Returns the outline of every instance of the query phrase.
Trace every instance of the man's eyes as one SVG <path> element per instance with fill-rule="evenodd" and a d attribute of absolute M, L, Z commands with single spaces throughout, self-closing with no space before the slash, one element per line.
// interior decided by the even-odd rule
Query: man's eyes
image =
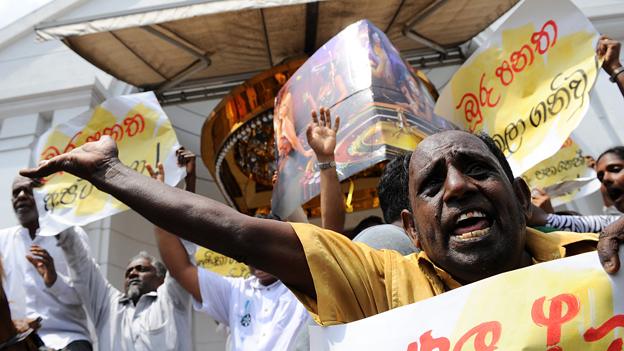
<path fill-rule="evenodd" d="M 466 173 L 466 175 L 468 175 L 474 178 L 482 179 L 487 178 L 490 174 L 492 170 L 488 167 L 483 166 L 483 165 L 476 164 L 467 168 Z"/>
<path fill-rule="evenodd" d="M 421 191 L 420 193 L 426 196 L 432 196 L 436 194 L 438 192 L 442 185 L 444 181 L 445 180 L 440 177 L 434 177 L 429 179 L 422 185 L 420 189 Z"/>

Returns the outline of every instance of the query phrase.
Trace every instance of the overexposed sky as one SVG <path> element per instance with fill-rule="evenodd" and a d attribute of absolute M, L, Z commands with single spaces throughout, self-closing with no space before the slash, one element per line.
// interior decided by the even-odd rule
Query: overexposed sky
<path fill-rule="evenodd" d="M 0 0 L 0 29 L 12 23 L 16 20 L 32 12 L 52 0 Z"/>

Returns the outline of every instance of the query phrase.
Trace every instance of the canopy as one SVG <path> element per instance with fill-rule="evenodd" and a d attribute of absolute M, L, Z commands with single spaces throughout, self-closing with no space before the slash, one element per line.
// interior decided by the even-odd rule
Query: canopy
<path fill-rule="evenodd" d="M 310 56 L 315 50 L 348 25 L 365 18 L 383 30 L 404 56 L 426 49 L 440 54 L 442 60 L 458 53 L 457 47 L 475 36 L 514 5 L 519 0 L 331 0 L 316 2 L 305 0 L 194 0 L 94 17 L 44 23 L 35 29 L 40 40 L 60 39 L 76 52 L 94 65 L 119 79 L 145 90 L 156 90 L 160 95 L 182 85 L 208 85 L 234 81 L 239 82 L 291 58 Z"/>

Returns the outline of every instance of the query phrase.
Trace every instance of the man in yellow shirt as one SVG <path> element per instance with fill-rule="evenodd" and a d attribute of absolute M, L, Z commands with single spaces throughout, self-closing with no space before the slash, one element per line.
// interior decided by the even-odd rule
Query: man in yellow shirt
<path fill-rule="evenodd" d="M 113 195 L 158 226 L 181 237 L 273 274 L 293 290 L 319 323 L 326 325 L 352 321 L 433 296 L 455 287 L 539 262 L 593 249 L 597 237 L 591 235 L 563 234 L 544 235 L 527 229 L 525 222 L 529 209 L 530 195 L 525 183 L 519 178 L 514 179 L 502 155 L 492 142 L 465 132 L 449 131 L 431 136 L 422 141 L 412 155 L 409 176 L 410 198 L 413 214 L 406 211 L 402 214 L 405 229 L 424 253 L 405 258 L 391 251 L 375 251 L 361 244 L 353 243 L 335 233 L 304 224 L 292 224 L 249 217 L 215 201 L 165 185 L 137 173 L 122 164 L 117 157 L 117 149 L 112 139 L 105 137 L 47 161 L 35 169 L 22 171 L 23 175 L 34 177 L 45 176 L 58 171 L 66 171 L 90 181 L 99 189 Z M 600 240 L 601 259 L 609 271 L 616 271 L 619 267 L 616 252 L 622 240 L 621 231 L 608 231 Z M 308 128 L 329 128 L 331 124 L 328 113 Z"/>

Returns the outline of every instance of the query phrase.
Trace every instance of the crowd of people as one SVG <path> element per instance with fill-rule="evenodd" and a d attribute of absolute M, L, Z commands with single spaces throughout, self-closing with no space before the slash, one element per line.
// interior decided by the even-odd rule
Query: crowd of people
<path fill-rule="evenodd" d="M 0 289 L 0 350 L 93 350 L 96 342 L 99 350 L 192 350 L 191 308 L 205 313 L 229 329 L 228 347 L 233 350 L 309 350 L 308 325 L 314 323 L 325 326 L 355 321 L 401 306 L 423 300 L 494 275 L 550 260 L 596 250 L 607 273 L 619 271 L 618 247 L 624 240 L 624 219 L 619 215 L 591 216 L 555 212 L 542 191 L 530 191 L 523 179 L 515 177 L 502 152 L 488 135 L 454 131 L 441 132 L 425 138 L 412 153 L 401 154 L 387 164 L 379 184 L 378 192 L 383 218 L 355 231 L 344 230 L 345 208 L 334 158 L 339 117 L 333 121 L 329 110 L 312 111 L 312 121 L 307 130 L 308 142 L 319 164 L 321 176 L 321 227 L 293 221 L 296 216 L 285 221 L 273 215 L 250 217 L 216 201 L 195 194 L 195 155 L 184 149 L 177 150 L 178 164 L 186 169 L 185 190 L 165 185 L 163 164 L 146 167 L 152 177 L 145 177 L 120 163 L 115 142 L 106 136 L 42 163 L 37 168 L 21 171 L 12 184 L 12 203 L 19 225 L 0 231 L 0 275 L 4 289 Z M 142 251 L 128 261 L 123 292 L 113 287 L 91 257 L 86 233 L 79 227 L 70 228 L 53 237 L 37 236 L 40 224 L 32 189 L 40 185 L 38 179 L 60 171 L 69 172 L 110 193 L 156 225 L 154 234 L 163 263 Z M 596 160 L 595 167 L 605 201 L 624 213 L 624 145 L 605 150 Z M 208 248 L 248 264 L 252 275 L 248 279 L 224 277 L 194 264 L 189 242 Z M 619 59 L 620 43 L 601 36 L 596 53 L 604 59 L 603 67 L 624 94 L 624 75 Z"/>

